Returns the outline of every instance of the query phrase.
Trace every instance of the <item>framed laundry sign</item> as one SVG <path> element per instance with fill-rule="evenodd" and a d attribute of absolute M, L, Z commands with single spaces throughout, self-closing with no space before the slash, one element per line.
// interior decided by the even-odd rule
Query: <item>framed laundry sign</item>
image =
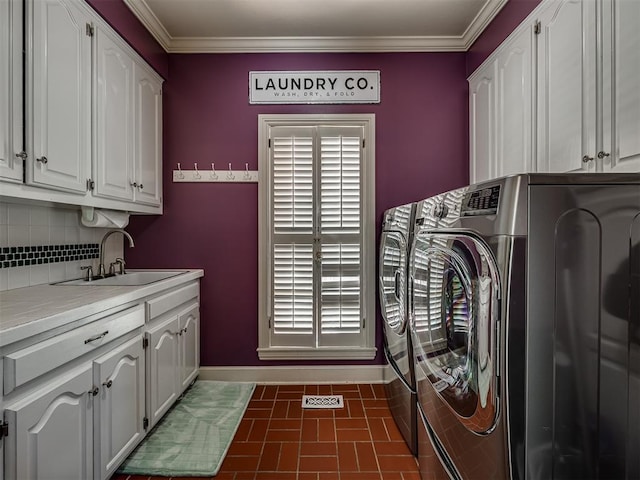
<path fill-rule="evenodd" d="M 343 70 L 339 71 L 249 71 L 249 104 L 347 104 L 380 103 L 380 71 L 366 70 L 362 71 Z"/>

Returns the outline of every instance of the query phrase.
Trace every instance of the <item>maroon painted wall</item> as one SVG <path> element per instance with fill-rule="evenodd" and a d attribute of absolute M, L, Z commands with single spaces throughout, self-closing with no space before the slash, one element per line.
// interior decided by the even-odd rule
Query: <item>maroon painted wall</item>
<path fill-rule="evenodd" d="M 183 168 L 192 168 L 195 161 L 202 170 L 213 162 L 222 169 L 231 161 L 234 169 L 257 168 L 257 141 L 258 113 L 375 113 L 376 120 L 376 226 L 380 224 L 383 211 L 392 206 L 417 200 L 463 185 L 468 181 L 467 144 L 467 90 L 464 53 L 401 54 L 256 54 L 170 55 L 169 78 L 164 87 L 164 215 L 132 218 L 128 229 L 136 240 L 136 247 L 126 252 L 128 266 L 163 268 L 197 267 L 206 270 L 201 285 L 201 357 L 203 365 L 260 365 L 257 355 L 258 277 L 258 211 L 257 184 L 195 183 L 172 183 L 172 171 L 180 161 Z M 381 70 L 381 103 L 374 105 L 248 105 L 248 72 L 252 70 L 343 70 Z M 381 332 L 378 328 L 377 345 L 381 347 Z M 374 363 L 383 362 L 381 350 Z"/>
<path fill-rule="evenodd" d="M 468 77 L 475 70 L 526 17 L 542 0 L 509 0 L 506 4 L 469 49 L 466 58 L 467 66 L 466 73 Z"/>
<path fill-rule="evenodd" d="M 87 0 L 85 1 L 108 22 L 161 76 L 166 79 L 168 76 L 168 60 L 169 56 L 142 24 L 129 9 L 122 0 Z"/>

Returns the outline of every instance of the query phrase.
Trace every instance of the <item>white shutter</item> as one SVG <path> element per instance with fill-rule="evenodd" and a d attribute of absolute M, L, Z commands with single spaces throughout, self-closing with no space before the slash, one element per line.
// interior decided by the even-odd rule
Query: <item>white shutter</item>
<path fill-rule="evenodd" d="M 344 347 L 364 345 L 362 305 L 363 264 L 362 207 L 362 157 L 363 127 L 278 126 L 270 128 L 271 143 L 269 173 L 271 188 L 271 222 L 269 227 L 271 239 L 271 316 L 270 345 L 284 347 Z"/>
<path fill-rule="evenodd" d="M 319 164 L 321 259 L 319 345 L 346 346 L 357 344 L 362 327 L 362 245 L 361 227 L 362 207 L 361 201 L 362 155 L 363 132 L 361 128 L 350 127 L 322 127 L 318 129 L 320 158 Z"/>
<path fill-rule="evenodd" d="M 359 233 L 361 212 L 360 198 L 361 184 L 361 136 L 321 136 L 321 219 L 322 233 L 338 232 L 343 233 Z M 331 134 L 324 128 L 321 133 Z"/>
<path fill-rule="evenodd" d="M 327 244 L 322 246 L 321 304 L 321 334 L 359 333 L 361 322 L 360 309 L 361 305 L 360 298 L 361 294 L 360 267 L 361 260 L 360 255 L 361 249 L 359 244 Z"/>
<path fill-rule="evenodd" d="M 274 313 L 273 317 L 275 334 L 300 333 L 309 335 L 313 333 L 313 256 L 312 245 L 283 244 L 275 244 L 274 249 L 273 274 L 274 282 L 273 297 Z"/>
<path fill-rule="evenodd" d="M 299 131 L 293 131 L 285 136 L 286 132 L 272 138 L 272 151 L 273 169 L 272 173 L 273 189 L 273 229 L 275 234 L 296 231 L 305 231 L 311 234 L 313 226 L 313 139 L 308 129 L 304 128 Z"/>
<path fill-rule="evenodd" d="M 282 128 L 273 129 L 271 139 L 271 182 L 272 188 L 271 211 L 271 225 L 272 247 L 271 255 L 272 301 L 272 344 L 284 346 L 314 346 L 314 267 L 313 263 L 314 199 L 313 183 L 314 129 L 305 127 Z"/>

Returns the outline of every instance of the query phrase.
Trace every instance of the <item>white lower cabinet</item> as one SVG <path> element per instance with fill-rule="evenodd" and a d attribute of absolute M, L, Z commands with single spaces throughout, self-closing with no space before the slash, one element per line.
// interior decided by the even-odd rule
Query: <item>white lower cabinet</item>
<path fill-rule="evenodd" d="M 179 394 L 177 389 L 178 379 L 178 334 L 179 326 L 177 316 L 172 316 L 154 325 L 147 330 L 149 363 L 147 374 L 147 386 L 149 394 L 148 405 L 150 427 L 152 428 L 177 399 Z"/>
<path fill-rule="evenodd" d="M 101 387 L 95 406 L 96 432 L 95 430 L 95 479 L 103 480 L 110 477 L 145 435 L 145 358 L 141 334 L 94 361 L 94 384 Z"/>
<path fill-rule="evenodd" d="M 147 302 L 148 322 L 146 334 L 148 342 L 147 355 L 147 408 L 150 428 L 152 428 L 197 376 L 200 362 L 199 335 L 199 282 L 194 282 L 176 290 L 159 295 Z"/>
<path fill-rule="evenodd" d="M 110 478 L 126 458 L 194 380 L 199 369 L 199 284 L 197 280 L 164 291 L 153 297 L 145 298 L 127 308 L 120 307 L 88 317 L 73 328 L 55 335 L 46 334 L 40 339 L 27 340 L 0 348 L 0 409 L 3 413 L 0 426 L 0 480 L 105 480 Z"/>
<path fill-rule="evenodd" d="M 93 466 L 93 413 L 94 405 L 92 364 L 88 362 L 38 389 L 20 401 L 5 408 L 5 419 L 9 425 L 9 433 L 5 440 L 5 479 L 54 480 L 84 480 L 92 478 Z"/>
<path fill-rule="evenodd" d="M 183 391 L 194 381 L 198 374 L 199 368 L 199 342 L 200 338 L 199 327 L 199 304 L 193 303 L 182 312 L 179 316 L 180 335 L 179 336 L 180 367 L 181 391 Z"/>

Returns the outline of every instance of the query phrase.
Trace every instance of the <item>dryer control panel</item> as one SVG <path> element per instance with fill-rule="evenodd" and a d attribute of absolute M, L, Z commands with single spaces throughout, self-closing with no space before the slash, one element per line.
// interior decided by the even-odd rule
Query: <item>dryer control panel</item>
<path fill-rule="evenodd" d="M 495 215 L 498 210 L 501 186 L 499 184 L 494 186 L 472 191 L 466 193 L 463 199 L 461 209 L 461 216 L 472 216 Z"/>

